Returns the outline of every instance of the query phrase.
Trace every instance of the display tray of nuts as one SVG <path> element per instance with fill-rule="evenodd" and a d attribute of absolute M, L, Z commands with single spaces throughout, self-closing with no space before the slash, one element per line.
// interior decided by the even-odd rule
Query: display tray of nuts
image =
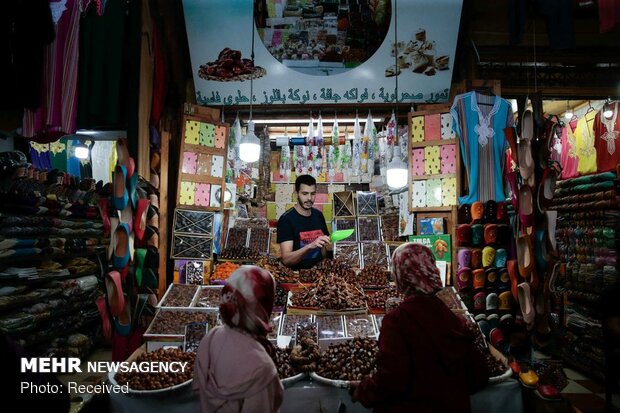
<path fill-rule="evenodd" d="M 195 361 L 195 353 L 187 352 L 181 350 L 177 348 L 162 348 L 155 351 L 143 353 L 135 359 L 134 363 L 175 362 L 187 363 L 184 371 L 179 373 L 165 372 L 152 373 L 150 372 L 118 372 L 110 371 L 108 377 L 111 384 L 116 385 L 123 385 L 128 384 L 128 392 L 138 395 L 166 395 L 179 389 L 184 388 L 192 382 L 193 369 Z"/>
<path fill-rule="evenodd" d="M 386 288 L 389 284 L 392 276 L 385 266 L 374 264 L 369 264 L 359 271 L 358 271 L 353 279 L 347 281 L 353 282 L 365 289 L 381 289 Z"/>
<path fill-rule="evenodd" d="M 287 314 L 293 314 L 337 315 L 356 314 L 367 314 L 368 310 L 363 291 L 356 286 L 331 275 L 319 277 L 315 286 L 310 287 L 304 286 L 292 290 L 289 294 L 289 301 L 287 305 Z"/>
<path fill-rule="evenodd" d="M 192 302 L 191 307 L 206 308 L 219 308 L 220 301 L 221 297 L 221 292 L 224 286 L 215 285 L 213 286 L 200 286 L 199 290 L 195 296 L 194 300 Z"/>
<path fill-rule="evenodd" d="M 378 335 L 375 329 L 375 326 L 371 316 L 369 315 L 348 315 L 344 317 L 345 321 L 346 336 L 352 338 L 374 338 L 376 339 Z"/>
<path fill-rule="evenodd" d="M 200 286 L 193 284 L 170 284 L 166 292 L 157 307 L 190 307 Z"/>
<path fill-rule="evenodd" d="M 211 309 L 203 308 L 190 308 L 186 309 L 170 308 L 160 308 L 155 315 L 151 323 L 144 334 L 145 341 L 151 338 L 156 338 L 160 336 L 183 336 L 185 331 L 185 325 L 194 322 L 207 322 L 210 328 L 221 324 L 218 316 L 218 312 Z"/>
<path fill-rule="evenodd" d="M 319 382 L 336 387 L 347 388 L 350 386 L 350 381 L 356 380 L 360 380 L 367 376 L 372 375 L 376 370 L 376 358 L 378 351 L 378 344 L 376 340 L 371 338 L 356 338 L 354 339 L 332 344 L 323 353 L 317 371 L 309 374 L 313 379 Z"/>
<path fill-rule="evenodd" d="M 395 300 L 398 304 L 405 298 L 402 294 L 398 292 L 395 286 L 391 285 L 385 288 L 377 290 L 364 290 L 366 298 L 371 314 L 386 314 L 386 306 L 388 299 L 392 299 L 392 303 L 393 305 Z"/>
<path fill-rule="evenodd" d="M 291 349 L 287 347 L 287 349 L 276 347 L 274 353 L 271 357 L 275 364 L 277 369 L 278 375 L 283 386 L 284 387 L 288 387 L 305 377 L 307 373 L 299 373 L 291 366 L 290 359 L 290 355 Z"/>
<path fill-rule="evenodd" d="M 390 270 L 390 262 L 389 249 L 386 243 L 380 242 L 361 242 L 361 250 L 362 262 L 363 268 L 373 265 L 382 267 L 386 270 Z"/>

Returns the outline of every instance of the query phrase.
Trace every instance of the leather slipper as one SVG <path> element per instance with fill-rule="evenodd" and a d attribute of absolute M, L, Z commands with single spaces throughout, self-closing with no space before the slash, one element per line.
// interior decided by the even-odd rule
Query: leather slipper
<path fill-rule="evenodd" d="M 106 276 L 104 281 L 106 290 L 106 294 L 109 308 L 110 312 L 113 316 L 117 316 L 122 313 L 125 304 L 120 273 L 117 271 L 110 271 Z"/>

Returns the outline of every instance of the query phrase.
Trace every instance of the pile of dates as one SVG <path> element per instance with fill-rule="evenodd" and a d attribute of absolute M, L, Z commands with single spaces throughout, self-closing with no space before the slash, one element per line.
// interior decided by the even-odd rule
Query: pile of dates
<path fill-rule="evenodd" d="M 258 252 L 247 247 L 243 246 L 234 246 L 232 247 L 225 247 L 220 256 L 221 259 L 250 260 L 257 260 L 260 256 Z"/>
<path fill-rule="evenodd" d="M 303 283 L 315 283 L 322 276 L 333 276 L 348 281 L 353 280 L 355 276 L 355 272 L 347 262 L 341 258 L 336 259 L 325 259 L 321 261 L 311 269 L 303 269 L 299 270 L 299 281 Z"/>
<path fill-rule="evenodd" d="M 139 390 L 158 390 L 170 387 L 186 382 L 192 378 L 193 370 L 195 359 L 195 353 L 185 352 L 177 348 L 162 349 L 162 348 L 155 351 L 141 354 L 134 362 L 139 363 L 145 362 L 149 363 L 158 362 L 166 363 L 175 362 L 186 362 L 184 371 L 180 372 L 137 372 L 133 371 L 127 372 L 118 372 L 114 379 L 121 385 L 128 384 L 130 389 Z"/>
<path fill-rule="evenodd" d="M 173 284 L 171 288 L 161 306 L 164 307 L 189 307 L 193 299 L 197 289 L 197 286 L 192 284 Z"/>
<path fill-rule="evenodd" d="M 378 308 L 385 309 L 387 300 L 391 298 L 401 301 L 404 299 L 403 295 L 397 291 L 396 287 L 392 286 L 388 287 L 369 294 L 367 294 L 367 303 L 370 308 Z"/>
<path fill-rule="evenodd" d="M 301 339 L 303 340 L 298 340 L 296 345 L 293 348 L 290 355 L 290 360 L 296 372 L 307 372 L 316 371 L 319 362 L 321 358 L 321 356 L 318 344 L 314 341 L 308 338 Z"/>
<path fill-rule="evenodd" d="M 376 371 L 376 358 L 378 351 L 378 345 L 376 339 L 364 338 L 354 338 L 354 339 L 335 344 L 331 344 L 321 357 L 316 373 L 320 376 L 331 379 L 349 381 L 360 380 L 366 376 L 371 375 Z"/>
<path fill-rule="evenodd" d="M 276 291 L 275 295 L 274 304 L 275 307 L 285 307 L 288 299 L 288 291 L 287 291 L 278 285 L 276 287 Z"/>
<path fill-rule="evenodd" d="M 278 375 L 280 379 L 283 379 L 291 377 L 297 374 L 290 362 L 290 355 L 291 349 L 285 349 L 277 347 L 274 347 L 274 352 L 270 355 L 277 369 Z"/>
<path fill-rule="evenodd" d="M 296 283 L 299 279 L 298 275 L 289 268 L 282 264 L 280 260 L 275 258 L 265 256 L 260 258 L 256 263 L 256 265 L 262 268 L 268 270 L 272 274 L 274 278 L 277 283 Z"/>
<path fill-rule="evenodd" d="M 227 47 L 220 52 L 216 61 L 209 62 L 205 65 L 201 65 L 199 69 L 199 76 L 204 79 L 208 76 L 220 77 L 225 79 L 244 74 L 252 74 L 254 70 L 254 65 L 251 59 L 241 58 L 241 52 Z"/>
<path fill-rule="evenodd" d="M 315 286 L 311 288 L 301 288 L 293 293 L 292 298 L 292 305 L 302 307 L 313 307 L 322 309 L 335 310 L 353 309 L 365 307 L 365 296 L 362 290 L 353 285 L 333 276 L 320 276 Z"/>
<path fill-rule="evenodd" d="M 374 264 L 369 264 L 364 267 L 356 276 L 355 281 L 359 284 L 363 286 L 385 286 L 389 283 L 390 279 L 390 275 L 385 266 Z"/>
<path fill-rule="evenodd" d="M 185 330 L 185 324 L 196 322 L 207 322 L 210 328 L 217 325 L 218 316 L 216 312 L 198 311 L 181 311 L 165 310 L 161 309 L 153 320 L 148 330 L 149 334 L 178 335 L 184 334 Z"/>

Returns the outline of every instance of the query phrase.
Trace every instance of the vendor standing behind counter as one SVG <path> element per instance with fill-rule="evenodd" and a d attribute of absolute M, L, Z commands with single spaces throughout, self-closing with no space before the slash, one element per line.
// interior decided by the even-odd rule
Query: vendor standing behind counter
<path fill-rule="evenodd" d="M 295 190 L 297 197 L 297 202 L 294 207 L 286 211 L 278 220 L 277 231 L 277 241 L 280 245 L 281 251 L 281 259 L 283 264 L 295 270 L 311 268 L 327 256 L 327 250 L 331 245 L 328 229 L 322 212 L 313 207 L 316 195 L 316 179 L 309 175 L 301 175 L 296 178 L 295 185 Z"/>

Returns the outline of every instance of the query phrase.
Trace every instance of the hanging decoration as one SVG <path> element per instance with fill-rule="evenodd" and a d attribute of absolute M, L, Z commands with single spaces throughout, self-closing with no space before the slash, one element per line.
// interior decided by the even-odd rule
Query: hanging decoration
<path fill-rule="evenodd" d="M 377 142 L 377 131 L 372 118 L 371 112 L 369 110 L 364 130 L 363 139 L 364 144 L 363 146 L 366 153 L 366 172 L 368 176 L 370 180 L 374 174 L 374 163 L 375 155 L 378 149 Z"/>
<path fill-rule="evenodd" d="M 392 113 L 387 125 L 387 133 L 386 137 L 387 149 L 387 160 L 388 162 L 392 160 L 394 149 L 394 145 L 396 141 L 396 120 L 394 110 Z"/>
<path fill-rule="evenodd" d="M 348 129 L 345 133 L 345 143 L 339 157 L 340 161 L 340 166 L 344 174 L 344 181 L 350 181 L 352 174 L 352 146 L 350 141 L 348 138 Z"/>
<path fill-rule="evenodd" d="M 307 159 L 307 147 L 302 145 L 298 145 L 294 147 L 294 155 L 295 171 L 297 175 L 307 174 L 308 170 L 306 165 Z"/>
<path fill-rule="evenodd" d="M 362 141 L 361 130 L 358 116 L 356 115 L 354 126 L 354 134 L 352 148 L 351 162 L 352 176 L 357 177 L 359 182 L 360 173 L 364 171 L 362 171 Z"/>
<path fill-rule="evenodd" d="M 315 177 L 320 176 L 323 170 L 323 158 L 322 154 L 324 146 L 323 130 L 323 126 L 322 119 L 320 113 L 317 124 L 317 132 L 315 141 L 316 145 L 316 154 L 314 157 L 314 165 Z"/>
<path fill-rule="evenodd" d="M 290 148 L 287 144 L 281 147 L 280 166 L 280 178 L 284 180 L 284 182 L 290 182 L 291 169 L 290 152 Z"/>

